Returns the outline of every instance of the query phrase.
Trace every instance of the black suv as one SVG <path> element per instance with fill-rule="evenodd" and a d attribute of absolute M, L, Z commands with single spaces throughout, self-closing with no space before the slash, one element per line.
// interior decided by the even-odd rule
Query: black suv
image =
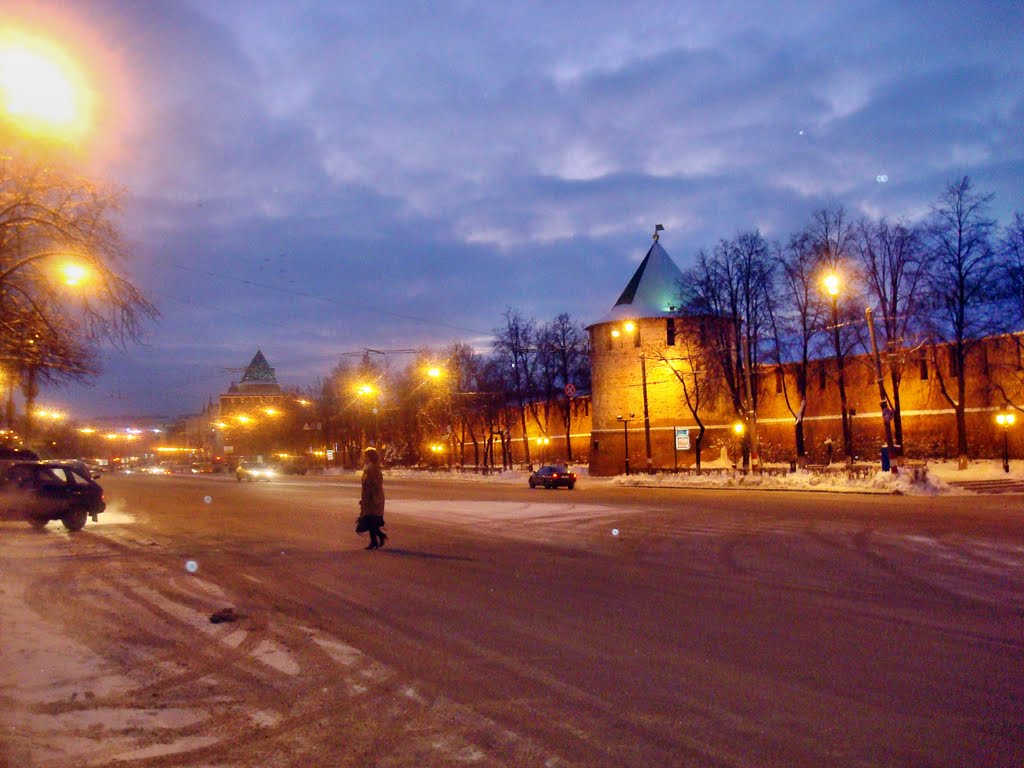
<path fill-rule="evenodd" d="M 69 531 L 80 531 L 90 516 L 95 522 L 99 513 L 106 508 L 102 487 L 71 463 L 43 461 L 16 461 L 4 468 L 0 485 L 0 509 L 26 519 L 34 526 L 42 529 L 50 520 L 61 520 Z"/>

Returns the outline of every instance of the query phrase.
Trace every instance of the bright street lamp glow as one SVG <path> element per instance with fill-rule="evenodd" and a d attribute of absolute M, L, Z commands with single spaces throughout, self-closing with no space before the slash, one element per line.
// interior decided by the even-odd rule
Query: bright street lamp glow
<path fill-rule="evenodd" d="M 738 435 L 742 435 L 745 431 L 745 425 L 741 422 L 734 422 L 733 429 L 734 433 Z"/>
<path fill-rule="evenodd" d="M 372 385 L 367 384 L 359 386 L 357 392 L 362 395 L 369 395 L 373 394 L 375 390 Z"/>
<path fill-rule="evenodd" d="M 69 262 L 62 265 L 60 269 L 65 284 L 72 287 L 80 285 L 88 277 L 89 271 L 86 267 L 80 264 L 72 262 Z"/>
<path fill-rule="evenodd" d="M 271 407 L 266 407 L 268 408 L 263 409 L 265 414 L 272 416 L 276 416 L 281 412 L 276 409 Z"/>
<path fill-rule="evenodd" d="M 611 331 L 611 335 L 616 338 L 620 336 L 620 332 L 618 329 L 614 329 Z"/>
<path fill-rule="evenodd" d="M 243 415 L 237 415 L 233 418 L 240 423 L 245 424 L 249 423 L 252 419 L 250 417 Z"/>
<path fill-rule="evenodd" d="M 635 323 L 631 321 L 627 321 L 624 325 L 625 332 L 631 333 L 635 331 L 636 327 Z"/>
<path fill-rule="evenodd" d="M 90 94 L 80 69 L 65 52 L 51 42 L 10 30 L 0 34 L 0 109 L 27 131 L 66 139 L 81 136 L 89 126 Z"/>
<path fill-rule="evenodd" d="M 427 375 L 432 378 L 436 379 L 440 377 L 442 373 L 441 369 L 437 367 L 432 367 L 427 370 Z"/>
<path fill-rule="evenodd" d="M 832 296 L 837 296 L 840 290 L 841 284 L 839 276 L 834 273 L 829 273 L 823 280 L 823 282 L 827 292 Z"/>
<path fill-rule="evenodd" d="M 996 419 L 997 423 L 1002 426 L 1009 426 L 1014 424 L 1015 420 L 1015 415 L 1012 413 L 1001 413 L 996 415 Z"/>

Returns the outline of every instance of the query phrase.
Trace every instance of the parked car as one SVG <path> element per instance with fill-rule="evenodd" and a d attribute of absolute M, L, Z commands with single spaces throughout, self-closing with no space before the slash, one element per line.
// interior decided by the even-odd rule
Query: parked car
<path fill-rule="evenodd" d="M 39 456 L 35 452 L 27 449 L 4 446 L 0 446 L 0 479 L 7 469 L 15 463 L 29 461 L 39 461 Z"/>
<path fill-rule="evenodd" d="M 546 465 L 541 467 L 529 477 L 529 488 L 535 488 L 539 485 L 549 489 L 564 486 L 571 490 L 575 487 L 577 476 L 564 465 Z"/>
<path fill-rule="evenodd" d="M 249 482 L 258 480 L 269 481 L 274 477 L 275 473 L 271 468 L 264 464 L 252 461 L 241 461 L 236 468 L 236 477 L 239 483 L 245 480 Z"/>
<path fill-rule="evenodd" d="M 272 467 L 281 474 L 307 475 L 309 468 L 309 460 L 304 456 L 291 456 L 279 455 L 272 463 Z"/>
<path fill-rule="evenodd" d="M 0 507 L 6 512 L 28 520 L 33 526 L 43 528 L 50 520 L 60 520 L 69 531 L 79 531 L 85 526 L 88 516 L 95 522 L 106 506 L 102 487 L 70 462 L 18 461 L 6 467 L 0 480 Z"/>

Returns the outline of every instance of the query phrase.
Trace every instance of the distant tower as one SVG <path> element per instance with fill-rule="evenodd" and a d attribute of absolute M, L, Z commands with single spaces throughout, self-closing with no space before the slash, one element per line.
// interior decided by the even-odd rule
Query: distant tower
<path fill-rule="evenodd" d="M 658 241 L 664 227 L 656 225 L 652 245 L 610 311 L 595 323 L 589 326 L 592 370 L 592 443 L 590 455 L 590 471 L 596 475 L 620 474 L 624 471 L 625 453 L 624 426 L 629 429 L 630 463 L 634 470 L 645 470 L 649 444 L 658 447 L 659 438 L 652 438 L 651 422 L 668 419 L 678 412 L 678 403 L 672 403 L 671 410 L 661 402 L 669 392 L 664 385 L 655 386 L 647 380 L 647 368 L 657 350 L 668 350 L 676 345 L 680 299 L 684 278 L 682 273 Z M 631 418 L 633 422 L 625 425 L 617 417 Z M 678 398 L 678 392 L 672 389 L 672 397 Z"/>
<path fill-rule="evenodd" d="M 281 389 L 276 379 L 275 369 L 271 367 L 259 348 L 247 368 L 237 386 L 239 394 L 248 395 L 272 395 L 281 394 Z"/>

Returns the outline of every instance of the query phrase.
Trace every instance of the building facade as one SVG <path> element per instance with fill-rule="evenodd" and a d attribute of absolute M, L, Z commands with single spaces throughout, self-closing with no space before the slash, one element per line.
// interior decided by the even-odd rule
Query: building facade
<path fill-rule="evenodd" d="M 702 461 L 741 459 L 742 440 L 732 428 L 741 418 L 726 387 L 701 386 L 702 320 L 681 317 L 678 305 L 683 275 L 656 239 L 611 311 L 589 327 L 592 369 L 590 472 L 600 476 L 630 471 L 661 470 L 695 465 L 696 439 L 703 429 Z M 796 460 L 796 415 L 801 414 L 808 462 L 819 463 L 842 458 L 843 433 L 835 357 L 812 361 L 804 408 L 796 396 L 797 371 L 793 365 L 755 367 L 752 377 L 760 460 L 783 463 Z M 946 348 L 902 349 L 897 357 L 902 373 L 900 396 L 904 455 L 910 458 L 954 458 L 957 452 L 955 411 L 941 390 L 954 391 L 952 359 Z M 966 368 L 965 415 L 970 456 L 991 459 L 1003 455 L 1004 433 L 994 417 L 1008 407 L 1021 407 L 1024 397 L 1024 365 L 1021 356 L 1024 333 L 983 339 L 971 351 Z M 868 354 L 845 357 L 845 381 L 855 461 L 879 461 L 885 434 L 874 363 Z M 1012 458 L 1024 454 L 1024 420 L 1018 420 L 1017 428 L 1004 434 Z M 893 395 L 888 369 L 884 372 L 889 397 Z"/>

